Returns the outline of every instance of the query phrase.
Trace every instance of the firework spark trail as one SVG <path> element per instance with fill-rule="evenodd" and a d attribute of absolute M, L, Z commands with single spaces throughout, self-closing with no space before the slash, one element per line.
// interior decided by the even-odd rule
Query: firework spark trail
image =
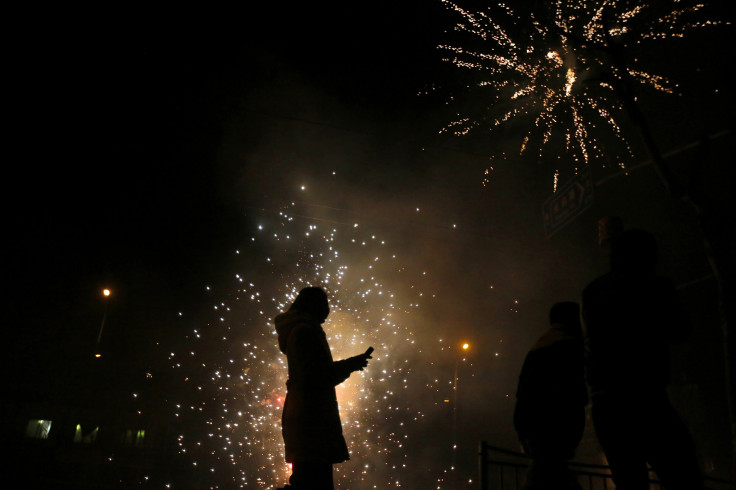
<path fill-rule="evenodd" d="M 389 252 L 386 243 L 357 224 L 347 227 L 337 227 L 295 218 L 298 211 L 293 204 L 281 210 L 275 220 L 266 217 L 251 240 L 252 250 L 241 249 L 236 253 L 245 259 L 242 271 L 233 274 L 233 286 L 221 293 L 210 290 L 219 299 L 212 305 L 213 321 L 189 331 L 186 347 L 170 354 L 171 367 L 182 375 L 187 390 L 172 406 L 182 429 L 178 441 L 181 453 L 187 456 L 210 488 L 230 487 L 234 483 L 241 487 L 269 488 L 285 483 L 291 469 L 284 463 L 280 421 L 286 378 L 286 358 L 278 351 L 272 318 L 287 307 L 298 291 L 306 285 L 321 285 L 328 290 L 332 311 L 324 327 L 336 360 L 363 352 L 369 346 L 375 346 L 374 358 L 363 373 L 354 373 L 338 390 L 341 418 L 353 461 L 335 467 L 337 488 L 381 488 L 405 486 L 411 470 L 405 448 L 412 427 L 419 425 L 426 414 L 412 404 L 408 393 L 413 375 L 406 354 L 415 342 L 410 320 L 427 293 L 422 286 L 427 271 L 413 271 L 402 263 L 401 258 Z M 279 291 L 272 297 L 265 291 Z"/>
<path fill-rule="evenodd" d="M 624 160 L 633 157 L 632 149 L 617 120 L 623 108 L 613 86 L 626 77 L 655 90 L 671 94 L 677 92 L 677 85 L 666 77 L 648 72 L 647 68 L 636 66 L 638 59 L 627 60 L 631 65 L 622 69 L 611 61 L 610 51 L 623 52 L 642 41 L 683 37 L 689 30 L 729 23 L 710 20 L 686 20 L 686 17 L 704 9 L 703 3 L 684 7 L 674 0 L 669 13 L 657 15 L 652 4 L 622 0 L 558 0 L 548 5 L 551 10 L 549 25 L 545 25 L 532 13 L 523 17 L 502 2 L 481 12 L 471 12 L 448 0 L 441 0 L 444 5 L 461 17 L 454 30 L 482 40 L 483 50 L 447 44 L 438 45 L 439 49 L 449 54 L 444 60 L 476 74 L 477 79 L 470 88 L 484 90 L 474 93 L 474 106 L 486 105 L 485 113 L 478 118 L 459 114 L 440 131 L 462 136 L 483 125 L 491 130 L 515 118 L 532 115 L 533 123 L 520 145 L 520 154 L 532 146 L 538 147 L 539 158 L 558 132 L 565 144 L 558 147 L 571 157 L 575 169 L 596 160 L 624 165 Z M 611 141 L 604 146 L 604 134 L 612 136 Z M 476 101 L 491 101 L 487 105 Z"/>

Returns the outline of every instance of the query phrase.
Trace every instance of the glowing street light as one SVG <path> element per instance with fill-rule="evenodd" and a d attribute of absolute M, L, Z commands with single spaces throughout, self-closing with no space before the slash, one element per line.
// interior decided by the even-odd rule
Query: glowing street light
<path fill-rule="evenodd" d="M 452 433 L 453 441 L 452 464 L 451 466 L 453 471 L 455 470 L 457 447 L 457 417 L 458 395 L 458 368 L 461 357 L 459 355 L 456 359 L 454 373 L 453 400 L 453 435 Z M 460 346 L 463 352 L 467 352 L 471 345 L 467 342 L 463 342 Z M 455 482 L 455 486 L 457 486 L 457 473 L 455 473 L 454 478 Z M 465 361 L 465 357 L 461 359 Z"/>
<path fill-rule="evenodd" d="M 103 331 L 105 323 L 108 303 L 108 299 L 111 295 L 111 289 L 107 288 L 102 288 L 102 294 L 105 300 L 104 305 L 103 315 L 101 323 L 96 342 L 94 357 L 99 358 L 101 357 L 100 348 L 99 350 L 101 338 Z"/>

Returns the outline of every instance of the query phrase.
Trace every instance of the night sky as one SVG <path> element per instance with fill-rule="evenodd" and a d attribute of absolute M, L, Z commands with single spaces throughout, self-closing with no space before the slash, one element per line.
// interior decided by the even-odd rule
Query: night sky
<path fill-rule="evenodd" d="M 622 216 L 627 225 L 652 229 L 663 244 L 661 271 L 682 287 L 699 329 L 691 344 L 676 351 L 677 382 L 700 385 L 705 404 L 721 405 L 718 327 L 713 307 L 713 285 L 694 216 L 681 204 L 671 202 L 651 166 L 619 177 L 615 168 L 593 169 L 597 187 L 594 206 L 551 238 L 544 238 L 541 204 L 552 195 L 552 162 L 520 157 L 496 166 L 489 185 L 481 185 L 491 152 L 516 150 L 524 129 L 511 125 L 488 140 L 485 135 L 457 138 L 437 133 L 450 119 L 445 99 L 466 84 L 457 68 L 443 62 L 436 46 L 448 38 L 455 20 L 440 2 L 413 1 L 249 7 L 239 12 L 96 12 L 92 22 L 81 11 L 21 15 L 10 50 L 8 102 L 12 110 L 5 166 L 6 274 L 8 369 L 20 373 L 15 384 L 24 397 L 40 379 L 49 379 L 61 364 L 82 364 L 91 355 L 103 312 L 102 287 L 111 288 L 103 350 L 134 376 L 161 363 L 155 343 L 176 343 L 183 336 L 176 312 L 206 310 L 210 303 L 203 286 L 226 283 L 236 263 L 233 252 L 250 239 L 263 216 L 273 216 L 285 203 L 297 202 L 305 217 L 341 227 L 358 221 L 388 240 L 414 268 L 432 270 L 431 287 L 438 299 L 427 306 L 414 330 L 427 347 L 440 336 L 450 343 L 467 337 L 489 351 L 503 340 L 503 363 L 481 354 L 475 361 L 475 391 L 469 390 L 467 415 L 487 438 L 514 449 L 515 440 L 509 417 L 513 390 L 525 352 L 546 327 L 546 310 L 557 300 L 577 300 L 584 285 L 606 269 L 606 254 L 596 243 L 596 219 L 610 215 Z M 733 127 L 733 54 L 723 43 L 733 31 L 726 27 L 713 33 L 697 34 L 652 56 L 655 72 L 665 67 L 681 85 L 680 97 L 642 92 L 640 101 L 664 153 Z M 726 209 L 733 202 L 732 137 L 730 133 L 713 141 L 711 159 L 702 165 L 703 184 Z M 709 458 L 721 447 L 714 437 L 723 428 L 693 419 Z M 689 178 L 691 154 L 683 151 L 669 160 L 683 178 Z M 724 18 L 726 2 L 714 3 L 713 18 Z M 635 141 L 635 164 L 648 159 Z M 562 165 L 561 181 L 572 177 L 571 169 Z"/>
<path fill-rule="evenodd" d="M 403 120 L 419 88 L 432 81 L 428 73 L 438 62 L 431 52 L 434 41 L 422 29 L 435 7 L 415 15 L 414 9 L 398 10 L 377 3 L 359 13 L 336 10 L 334 6 L 290 8 L 258 7 L 225 23 L 218 17 L 199 21 L 190 11 L 177 20 L 139 15 L 106 16 L 92 24 L 73 19 L 38 19 L 16 46 L 16 92 L 11 101 L 18 120 L 12 131 L 24 154 L 13 167 L 15 211 L 10 222 L 21 226 L 14 241 L 24 262 L 18 269 L 46 270 L 45 280 L 33 286 L 56 290 L 70 278 L 100 275 L 103 282 L 127 267 L 129 260 L 162 268 L 168 274 L 191 275 L 190 267 L 211 269 L 199 259 L 236 241 L 245 203 L 255 201 L 261 196 L 244 196 L 234 184 L 243 179 L 243 170 L 223 161 L 222 139 L 234 124 L 243 124 L 247 131 L 241 139 L 244 149 L 253 148 L 273 121 L 295 121 L 358 134 L 380 134 L 379 122 Z M 267 175 L 269 162 L 246 171 Z"/>
<path fill-rule="evenodd" d="M 431 73 L 440 64 L 433 51 L 439 6 L 417 10 L 413 4 L 397 9 L 388 4 L 372 3 L 369 8 L 344 11 L 333 5 L 288 8 L 257 6 L 245 13 L 199 19 L 195 12 L 178 12 L 178 18 L 135 12 L 101 15 L 99 22 L 89 23 L 69 13 L 33 19 L 14 52 L 13 138 L 20 149 L 10 170 L 9 216 L 12 233 L 9 283 L 15 321 L 29 322 L 46 332 L 51 317 L 61 330 L 78 315 L 99 316 L 98 289 L 105 284 L 117 289 L 116 301 L 161 314 L 197 297 L 204 281 L 223 272 L 222 256 L 246 234 L 249 210 L 286 188 L 293 191 L 304 177 L 325 175 L 323 154 L 342 165 L 346 178 L 376 185 L 391 195 L 402 190 L 377 170 L 396 167 L 397 152 L 416 151 L 422 139 L 431 139 L 437 128 L 397 136 L 394 132 L 420 122 L 416 93 L 434 79 Z M 372 162 L 342 163 L 338 140 L 343 136 L 367 139 L 379 156 Z M 251 161 L 243 155 L 276 138 L 280 153 Z M 273 136 L 283 124 L 319 130 L 312 141 L 292 134 Z M 423 172 L 421 165 L 408 160 L 405 172 Z M 231 159 L 232 139 L 237 139 L 237 157 Z M 299 154 L 303 145 L 311 147 L 311 155 Z M 316 195 L 314 202 L 330 204 L 328 199 Z"/>

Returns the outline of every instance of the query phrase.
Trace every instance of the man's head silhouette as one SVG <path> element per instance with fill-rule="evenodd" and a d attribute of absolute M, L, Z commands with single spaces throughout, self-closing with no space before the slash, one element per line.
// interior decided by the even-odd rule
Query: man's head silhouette
<path fill-rule="evenodd" d="M 623 232 L 614 242 L 611 251 L 611 270 L 617 272 L 621 272 L 629 274 L 650 274 L 654 273 L 657 261 L 657 243 L 655 237 L 650 233 L 641 229 L 632 229 Z"/>
<path fill-rule="evenodd" d="M 580 308 L 578 304 L 574 302 L 557 302 L 551 308 L 549 314 L 549 320 L 551 325 L 557 325 L 565 331 L 577 336 L 582 336 L 582 330 L 580 316 Z"/>

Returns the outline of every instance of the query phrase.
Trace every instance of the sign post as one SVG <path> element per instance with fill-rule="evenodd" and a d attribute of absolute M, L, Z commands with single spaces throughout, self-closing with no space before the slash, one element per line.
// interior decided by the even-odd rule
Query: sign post
<path fill-rule="evenodd" d="M 543 217 L 545 236 L 550 237 L 591 206 L 593 202 L 593 181 L 589 170 L 584 169 L 562 187 L 543 203 Z"/>

